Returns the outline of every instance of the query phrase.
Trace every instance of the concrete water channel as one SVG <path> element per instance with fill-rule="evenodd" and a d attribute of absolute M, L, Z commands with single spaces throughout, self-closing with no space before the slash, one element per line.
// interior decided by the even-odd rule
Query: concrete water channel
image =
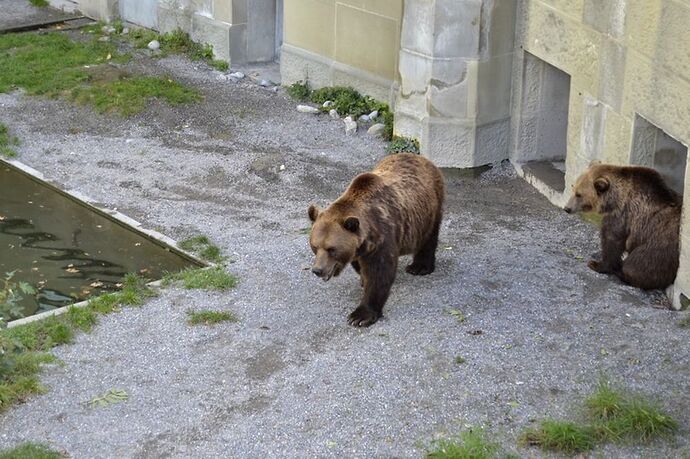
<path fill-rule="evenodd" d="M 197 261 L 154 238 L 126 224 L 118 218 L 79 200 L 71 194 L 67 193 L 8 163 L 0 161 L 0 276 L 11 277 L 13 282 L 26 282 L 35 288 L 36 294 L 24 295 L 20 303 L 22 311 L 18 316 L 4 318 L 10 320 L 29 316 L 61 307 L 119 288 L 126 273 L 136 273 L 149 280 L 160 279 L 165 272 L 176 272 L 188 266 L 200 266 Z"/>

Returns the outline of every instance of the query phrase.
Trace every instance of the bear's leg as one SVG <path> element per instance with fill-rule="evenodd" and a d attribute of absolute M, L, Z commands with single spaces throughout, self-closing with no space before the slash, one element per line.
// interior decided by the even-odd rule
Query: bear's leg
<path fill-rule="evenodd" d="M 360 275 L 360 283 L 363 287 L 364 283 L 363 278 L 362 279 L 361 272 L 361 268 L 359 262 L 355 260 L 351 262 L 351 265 L 358 275 Z"/>
<path fill-rule="evenodd" d="M 406 267 L 406 272 L 413 275 L 424 275 L 431 274 L 435 269 L 435 255 L 438 242 L 438 236 L 440 228 L 441 218 L 439 218 L 435 223 L 431 233 L 418 252 L 414 255 L 413 262 Z"/>
<path fill-rule="evenodd" d="M 397 267 L 397 258 L 393 255 L 382 256 L 379 252 L 362 260 L 361 266 L 362 278 L 364 282 L 364 294 L 359 306 L 349 315 L 348 324 L 359 327 L 366 327 L 376 322 L 382 315 L 382 309 L 389 295 L 394 280 Z"/>
<path fill-rule="evenodd" d="M 668 253 L 662 249 L 655 249 L 651 247 L 640 246 L 631 251 L 623 262 L 621 271 L 615 274 L 624 282 L 632 286 L 643 289 L 662 289 L 674 282 L 677 268 L 677 261 L 667 258 Z"/>
<path fill-rule="evenodd" d="M 623 225 L 612 217 L 606 216 L 602 222 L 601 233 L 601 249 L 602 261 L 590 260 L 588 263 L 588 267 L 593 270 L 600 273 L 616 273 L 620 271 L 622 263 L 622 255 L 625 249 L 627 236 Z"/>

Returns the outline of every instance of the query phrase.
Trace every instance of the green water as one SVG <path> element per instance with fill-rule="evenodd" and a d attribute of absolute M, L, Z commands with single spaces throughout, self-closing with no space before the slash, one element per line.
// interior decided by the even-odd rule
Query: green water
<path fill-rule="evenodd" d="M 165 271 L 174 272 L 196 263 L 174 252 L 98 212 L 68 197 L 49 186 L 5 164 L 0 161 L 0 282 L 7 272 L 16 271 L 13 280 L 27 282 L 37 290 L 37 294 L 25 296 L 20 303 L 24 317 L 73 303 L 110 291 L 117 290 L 125 274 L 133 272 L 152 280 L 159 279 Z"/>

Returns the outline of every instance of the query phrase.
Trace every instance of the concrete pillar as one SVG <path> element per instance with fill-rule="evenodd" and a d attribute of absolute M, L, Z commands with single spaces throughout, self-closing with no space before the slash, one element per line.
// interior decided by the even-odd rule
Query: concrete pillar
<path fill-rule="evenodd" d="M 507 158 L 510 130 L 510 117 L 511 76 L 516 6 L 516 0 L 405 0 L 399 66 L 401 82 L 397 96 L 395 134 L 419 139 L 422 153 L 444 167 L 474 167 L 495 162 Z"/>
<path fill-rule="evenodd" d="M 115 19 L 119 16 L 119 11 L 118 0 L 81 0 L 79 3 L 79 10 L 86 16 L 99 20 L 109 22 Z"/>

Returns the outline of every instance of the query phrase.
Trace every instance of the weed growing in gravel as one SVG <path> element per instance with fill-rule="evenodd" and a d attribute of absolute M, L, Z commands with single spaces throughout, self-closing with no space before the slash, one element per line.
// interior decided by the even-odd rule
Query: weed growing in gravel
<path fill-rule="evenodd" d="M 10 135 L 7 126 L 1 123 L 0 124 L 0 156 L 4 156 L 8 158 L 16 157 L 16 151 L 11 147 L 19 145 L 19 141 L 17 137 Z"/>
<path fill-rule="evenodd" d="M 525 431 L 521 437 L 521 443 L 570 454 L 587 451 L 599 443 L 628 441 L 645 443 L 657 438 L 671 437 L 678 429 L 678 423 L 654 404 L 637 395 L 632 395 L 613 388 L 608 382 L 601 382 L 596 390 L 584 403 L 588 422 L 582 425 L 574 422 L 548 420 L 542 421 L 539 427 Z"/>
<path fill-rule="evenodd" d="M 678 323 L 678 326 L 682 328 L 690 328 L 690 313 L 685 313 L 685 317 L 681 319 Z"/>
<path fill-rule="evenodd" d="M 226 61 L 214 59 L 213 48 L 210 44 L 201 44 L 193 41 L 188 34 L 180 29 L 161 35 L 149 29 L 137 28 L 129 32 L 129 37 L 132 41 L 134 46 L 138 48 L 146 48 L 152 40 L 158 40 L 160 44 L 161 55 L 166 55 L 171 53 L 178 54 L 183 54 L 193 60 L 203 61 L 220 71 L 228 71 L 229 65 Z"/>
<path fill-rule="evenodd" d="M 47 0 L 29 0 L 29 3 L 34 6 L 37 7 L 45 7 L 49 6 L 49 4 Z"/>
<path fill-rule="evenodd" d="M 387 147 L 386 150 L 388 154 L 401 153 L 419 153 L 420 149 L 418 140 L 406 137 L 399 136 L 395 136 L 391 141 Z"/>
<path fill-rule="evenodd" d="M 99 112 L 116 111 L 126 116 L 142 111 L 150 98 L 160 98 L 171 104 L 193 103 L 201 98 L 199 93 L 167 78 L 118 75 L 115 81 L 100 80 L 95 76 L 99 68 L 109 69 L 108 62 L 125 62 L 129 57 L 118 53 L 114 44 L 95 40 L 75 42 L 63 33 L 55 32 L 46 34 L 24 33 L 0 35 L 0 68 L 5 69 L 0 74 L 0 92 L 7 92 L 20 87 L 32 95 L 45 95 L 51 97 L 66 96 L 78 101 L 92 103 Z"/>
<path fill-rule="evenodd" d="M 464 357 L 460 356 L 456 356 L 455 359 L 455 363 L 459 365 L 466 363 L 466 359 Z"/>
<path fill-rule="evenodd" d="M 89 331 L 97 324 L 97 314 L 104 314 L 119 310 L 120 306 L 128 305 L 132 306 L 142 304 L 146 298 L 153 296 L 154 292 L 147 287 L 144 279 L 134 274 L 128 274 L 123 281 L 123 287 L 120 291 L 103 295 L 90 300 L 85 308 L 70 307 L 65 315 L 51 317 L 12 328 L 0 330 L 0 411 L 19 401 L 23 400 L 33 393 L 40 393 L 44 391 L 38 379 L 41 364 L 56 362 L 55 356 L 45 352 L 56 346 L 72 342 L 76 330 Z"/>
<path fill-rule="evenodd" d="M 298 101 L 304 102 L 308 101 L 322 106 L 327 101 L 333 102 L 333 106 L 326 108 L 322 107 L 323 112 L 334 108 L 342 116 L 350 115 L 357 119 L 360 115 L 368 114 L 376 110 L 380 113 L 378 122 L 383 122 L 385 126 L 383 134 L 383 138 L 387 140 L 391 140 L 393 132 L 393 126 L 394 118 L 389 106 L 370 97 L 362 94 L 350 87 L 337 86 L 333 87 L 326 87 L 315 90 L 310 89 L 308 82 L 299 81 L 287 87 L 287 92 L 289 96 Z"/>
<path fill-rule="evenodd" d="M 235 287 L 237 283 L 237 278 L 232 275 L 227 273 L 222 266 L 216 266 L 211 268 L 187 268 L 176 273 L 169 273 L 164 276 L 163 281 L 164 286 L 170 285 L 180 281 L 185 289 L 200 289 L 224 291 Z"/>
<path fill-rule="evenodd" d="M 197 325 L 201 324 L 208 325 L 216 324 L 222 322 L 238 322 L 237 316 L 231 312 L 221 311 L 201 310 L 203 311 L 187 311 L 188 319 L 188 323 L 191 325 Z"/>
<path fill-rule="evenodd" d="M 45 445 L 34 443 L 24 443 L 13 448 L 0 451 L 0 459 L 60 459 L 68 456 L 56 451 Z"/>
<path fill-rule="evenodd" d="M 509 457 L 502 453 L 499 445 L 488 440 L 486 434 L 480 429 L 470 430 L 460 433 L 457 438 L 440 440 L 433 443 L 433 450 L 429 452 L 426 457 L 429 459 L 491 459 Z"/>
<path fill-rule="evenodd" d="M 199 236 L 195 236 L 179 242 L 177 246 L 184 250 L 195 253 L 203 259 L 209 261 L 216 263 L 220 263 L 225 259 L 222 255 L 219 247 L 211 243 L 207 236 L 201 235 Z"/>

